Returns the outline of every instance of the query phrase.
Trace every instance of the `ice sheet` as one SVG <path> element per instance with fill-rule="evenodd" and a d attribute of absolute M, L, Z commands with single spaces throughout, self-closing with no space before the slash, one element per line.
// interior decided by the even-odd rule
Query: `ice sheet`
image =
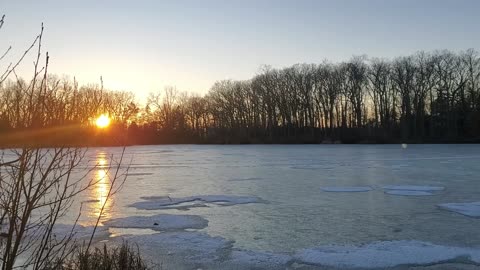
<path fill-rule="evenodd" d="M 373 190 L 371 187 L 367 186 L 364 187 L 358 186 L 354 187 L 325 187 L 321 188 L 323 191 L 328 192 L 367 192 Z"/>
<path fill-rule="evenodd" d="M 94 226 L 83 226 L 78 224 L 73 227 L 73 225 L 67 224 L 56 224 L 52 232 L 55 237 L 60 238 L 70 235 L 73 228 L 73 238 L 80 240 L 89 239 L 93 232 Z M 95 232 L 95 238 L 107 238 L 110 234 L 107 227 L 103 226 L 98 226 Z"/>
<path fill-rule="evenodd" d="M 388 190 L 397 190 L 416 191 L 427 191 L 425 192 L 432 191 L 441 191 L 445 189 L 444 187 L 438 186 L 431 186 L 411 185 L 387 185 L 389 186 L 384 186 L 383 189 Z"/>
<path fill-rule="evenodd" d="M 386 190 L 385 193 L 391 195 L 410 196 L 430 196 L 434 195 L 433 193 L 426 191 L 407 190 Z"/>
<path fill-rule="evenodd" d="M 208 220 L 196 215 L 181 215 L 159 214 L 160 215 L 148 216 L 133 216 L 121 218 L 112 219 L 105 222 L 104 223 L 105 226 L 120 228 L 142 228 L 155 230 L 162 231 L 173 230 L 196 229 L 202 229 L 208 226 Z"/>
<path fill-rule="evenodd" d="M 192 205 L 196 205 L 199 202 L 228 206 L 240 204 L 259 203 L 265 202 L 261 198 L 252 196 L 245 196 L 223 195 L 201 195 L 197 196 L 193 196 L 177 198 L 161 196 L 145 197 L 141 197 L 146 201 L 142 201 L 131 204 L 130 206 L 138 209 L 151 210 L 171 208 L 172 205 L 177 205 L 187 203 L 192 203 Z M 185 208 L 185 205 L 182 206 Z"/>
<path fill-rule="evenodd" d="M 393 267 L 401 265 L 427 265 L 441 262 L 452 261 L 458 258 L 462 257 L 474 263 L 479 263 L 480 250 L 467 248 L 444 246 L 418 241 L 403 240 L 401 241 L 393 241 L 375 242 L 370 244 L 359 246 L 337 246 L 333 245 L 327 246 L 322 246 L 315 248 L 305 249 L 297 253 L 296 258 L 301 262 L 309 264 L 343 268 L 367 268 L 365 269 Z"/>
<path fill-rule="evenodd" d="M 480 218 L 480 200 L 479 202 L 461 203 L 449 203 L 439 204 L 438 206 L 443 209 L 459 213 L 466 216 Z"/>
<path fill-rule="evenodd" d="M 264 178 L 258 177 L 247 177 L 243 178 L 232 178 L 227 181 L 252 181 L 261 180 Z"/>
<path fill-rule="evenodd" d="M 138 244 L 141 250 L 141 252 L 151 259 L 158 259 L 158 256 L 168 256 L 172 255 L 177 256 L 183 260 L 196 262 L 197 263 L 207 263 L 215 261 L 225 256 L 232 246 L 232 241 L 229 241 L 221 237 L 214 237 L 205 233 L 195 232 L 166 232 L 149 235 L 139 235 L 127 237 L 121 237 L 114 239 L 118 241 L 122 241 L 125 239 L 130 242 Z"/>

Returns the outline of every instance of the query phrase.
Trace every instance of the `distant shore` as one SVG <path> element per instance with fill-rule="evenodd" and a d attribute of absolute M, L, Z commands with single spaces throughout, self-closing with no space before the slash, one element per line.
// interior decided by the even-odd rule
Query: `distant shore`
<path fill-rule="evenodd" d="M 308 142 L 304 143 L 300 142 L 278 142 L 260 143 L 242 142 L 236 143 L 228 142 L 170 142 L 151 144 L 121 144 L 117 143 L 95 144 L 44 144 L 34 143 L 20 144 L 0 145 L 0 149 L 4 150 L 5 149 L 21 148 L 25 147 L 42 148 L 68 147 L 73 148 L 77 147 L 81 148 L 96 147 L 105 147 L 142 146 L 181 145 L 280 145 L 321 145 L 419 145 L 458 144 L 480 144 L 480 140 L 474 140 L 470 141 L 466 141 L 426 142 L 375 142 L 367 141 L 351 143 L 343 143 L 339 141 L 331 142 Z"/>

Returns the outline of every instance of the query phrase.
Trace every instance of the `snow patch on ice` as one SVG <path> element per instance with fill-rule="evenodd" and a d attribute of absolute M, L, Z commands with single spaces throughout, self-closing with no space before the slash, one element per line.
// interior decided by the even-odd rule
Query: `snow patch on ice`
<path fill-rule="evenodd" d="M 423 242 L 402 240 L 403 241 L 395 241 L 375 242 L 370 244 L 358 246 L 337 246 L 333 245 L 327 246 L 322 246 L 315 248 L 305 249 L 297 253 L 295 257 L 301 262 L 314 265 L 319 265 L 342 268 L 382 268 L 393 267 L 401 265 L 426 265 L 443 262 L 452 261 L 463 256 L 474 263 L 480 263 L 480 249 L 476 249 L 444 246 Z"/>
<path fill-rule="evenodd" d="M 324 187 L 320 189 L 324 191 L 327 192 L 367 192 L 373 190 L 371 187 L 366 186 L 364 187 Z"/>
<path fill-rule="evenodd" d="M 163 196 L 141 197 L 143 199 L 147 201 L 142 201 L 131 204 L 130 206 L 138 209 L 151 210 L 170 208 L 175 205 L 190 203 L 194 206 L 200 202 L 226 206 L 241 204 L 260 203 L 264 202 L 261 198 L 252 196 L 245 196 L 223 195 L 201 195 L 197 196 L 191 196 L 187 197 L 175 198 Z M 189 207 L 184 205 L 183 205 L 182 208 Z"/>
<path fill-rule="evenodd" d="M 155 230 L 160 231 L 174 230 L 197 229 L 202 229 L 208 227 L 208 221 L 200 216 L 194 215 L 181 215 L 159 214 L 160 215 L 148 216 L 132 216 L 128 217 L 111 219 L 103 223 L 106 226 L 118 228 L 142 228 Z"/>
<path fill-rule="evenodd" d="M 391 195 L 410 196 L 430 196 L 434 195 L 433 193 L 426 191 L 407 190 L 388 190 L 384 193 Z"/>
<path fill-rule="evenodd" d="M 455 212 L 466 216 L 480 218 L 480 200 L 479 202 L 461 203 L 450 203 L 438 204 L 439 207 L 443 209 Z"/>
<path fill-rule="evenodd" d="M 444 187 L 436 186 L 427 186 L 407 185 L 386 185 L 388 186 L 384 186 L 383 189 L 388 190 L 396 190 L 415 191 L 423 191 L 427 192 L 432 191 L 441 191 L 445 189 Z"/>
<path fill-rule="evenodd" d="M 158 259 L 158 256 L 172 255 L 177 256 L 183 260 L 190 261 L 197 263 L 206 263 L 215 261 L 225 256 L 225 253 L 231 249 L 233 242 L 220 237 L 213 237 L 205 233 L 193 232 L 167 232 L 148 235 L 125 236 L 117 239 L 119 241 L 127 240 L 138 244 L 143 254 L 153 259 Z"/>
<path fill-rule="evenodd" d="M 389 186 L 384 186 L 383 189 L 384 189 L 386 194 L 392 195 L 407 196 L 431 196 L 435 194 L 431 192 L 437 191 L 441 191 L 445 189 L 444 187 L 438 186 L 427 186 L 407 185 L 387 185 Z"/>

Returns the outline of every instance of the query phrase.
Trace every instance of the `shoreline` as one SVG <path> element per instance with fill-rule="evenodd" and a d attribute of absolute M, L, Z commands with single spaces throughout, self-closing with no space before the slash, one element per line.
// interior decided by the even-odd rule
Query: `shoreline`
<path fill-rule="evenodd" d="M 85 148 L 108 147 L 121 147 L 144 146 L 161 146 L 184 145 L 193 145 L 200 146 L 204 145 L 209 146 L 230 146 L 261 145 L 287 146 L 294 145 L 365 145 L 438 145 L 476 145 L 480 144 L 480 141 L 460 141 L 458 142 L 391 142 L 387 143 L 381 142 L 370 142 L 348 143 L 337 142 L 333 143 L 322 142 L 318 143 L 282 143 L 278 142 L 270 143 L 204 143 L 187 142 L 150 144 L 93 144 L 89 145 L 85 144 L 76 144 L 62 145 L 48 144 L 34 145 L 30 144 L 16 145 L 0 145 L 0 150 L 27 148 Z"/>

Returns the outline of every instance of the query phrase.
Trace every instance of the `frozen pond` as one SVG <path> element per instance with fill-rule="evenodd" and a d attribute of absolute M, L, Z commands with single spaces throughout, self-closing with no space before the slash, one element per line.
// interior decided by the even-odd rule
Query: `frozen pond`
<path fill-rule="evenodd" d="M 228 256 L 233 263 L 265 263 L 278 266 L 294 259 L 310 265 L 320 265 L 323 260 L 327 266 L 350 267 L 335 263 L 335 258 L 325 258 L 324 246 L 341 258 L 346 250 L 358 258 L 372 250 L 388 247 L 399 259 L 399 264 L 429 264 L 465 255 L 480 264 L 480 220 L 478 216 L 478 204 L 463 204 L 480 201 L 480 145 L 409 145 L 405 149 L 398 145 L 243 145 L 233 146 L 191 145 L 169 145 L 165 146 L 136 146 L 127 148 L 123 166 L 129 166 L 128 177 L 124 187 L 107 206 L 104 221 L 115 218 L 116 227 L 109 228 L 115 237 L 130 234 L 141 243 L 156 245 L 155 239 L 169 243 L 175 253 L 179 245 L 194 242 L 198 246 L 199 256 L 207 252 L 205 256 L 217 261 Z M 82 225 L 92 224 L 108 188 L 108 181 L 103 181 L 81 199 L 84 203 Z M 119 156 L 121 148 L 93 148 L 88 150 L 86 168 L 90 168 L 96 163 L 107 167 L 110 155 Z M 157 218 L 160 222 L 168 219 L 165 232 L 148 223 Z M 423 250 L 428 258 L 404 259 L 402 253 L 415 254 Z M 91 172 L 91 178 L 113 173 L 98 167 Z M 181 215 L 179 232 L 172 231 L 175 222 L 170 215 Z M 169 214 L 140 220 L 118 218 Z M 372 262 L 372 266 L 393 266 L 382 262 Z M 358 265 L 352 263 L 351 267 L 369 267 L 362 262 Z M 221 254 L 225 248 L 231 249 L 229 254 Z M 455 203 L 452 207 L 445 207 L 445 203 Z M 197 255 L 192 260 L 202 262 Z M 457 210 L 458 206 L 470 208 Z M 146 238 L 144 234 L 156 234 Z"/>

